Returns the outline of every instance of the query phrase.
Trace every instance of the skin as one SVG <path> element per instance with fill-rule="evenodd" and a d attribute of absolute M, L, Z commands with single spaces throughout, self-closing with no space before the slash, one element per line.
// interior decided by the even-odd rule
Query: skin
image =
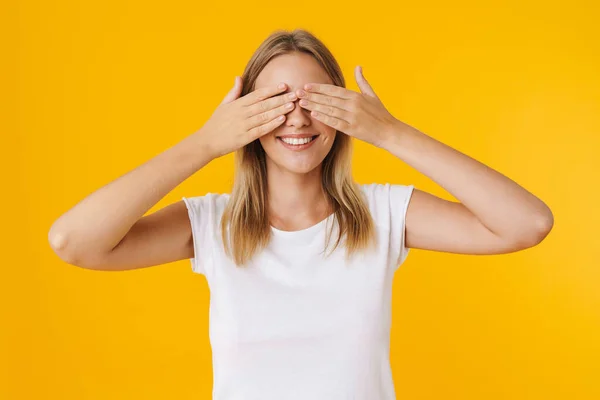
<path fill-rule="evenodd" d="M 299 99 L 293 101 L 294 108 L 286 114 L 286 120 L 274 130 L 259 139 L 267 155 L 267 177 L 270 203 L 269 210 L 272 226 L 282 230 L 300 230 L 311 226 L 326 218 L 329 213 L 321 185 L 321 163 L 332 147 L 337 130 L 311 116 L 309 111 L 298 106 Z M 312 56 L 304 53 L 294 53 L 279 56 L 271 60 L 260 73 L 255 84 L 255 89 L 278 85 L 279 81 L 286 83 L 288 88 L 287 92 L 293 93 L 302 88 L 306 82 L 315 82 L 333 84 L 330 78 Z M 276 136 L 285 134 L 304 133 L 314 133 L 319 135 L 310 148 L 299 152 L 289 150 L 280 143 Z"/>
<path fill-rule="evenodd" d="M 295 106 L 291 111 L 268 110 L 274 119 L 280 112 L 287 117 L 283 124 L 259 138 L 267 154 L 271 224 L 280 230 L 298 230 L 312 226 L 329 215 L 320 186 L 320 165 L 333 144 L 336 130 L 385 150 L 431 179 L 459 200 L 448 201 L 415 188 L 407 209 L 405 242 L 407 247 L 462 254 L 497 254 L 513 252 L 537 245 L 546 237 L 553 227 L 553 214 L 544 202 L 503 174 L 443 143 L 394 117 L 383 104 L 358 68 L 354 72 L 360 93 L 335 86 L 309 55 L 295 53 L 273 59 L 258 78 L 256 89 L 281 82 L 288 83 L 288 91 L 296 93 Z M 216 157 L 212 152 L 213 137 L 201 129 L 153 158 L 90 194 L 54 222 L 48 233 L 49 242 L 56 254 L 67 263 L 90 269 L 115 271 L 147 267 L 194 257 L 191 227 L 186 208 L 181 200 L 150 214 L 144 215 L 172 190 Z M 318 142 L 304 152 L 294 153 L 277 144 L 275 137 L 282 133 L 319 132 Z"/>
<path fill-rule="evenodd" d="M 363 75 L 361 67 L 356 67 L 354 73 L 361 93 L 323 83 L 307 83 L 304 87 L 305 93 L 298 92 L 301 107 L 311 111 L 311 115 L 326 124 L 346 134 L 374 145 L 389 152 L 428 177 L 457 198 L 458 202 L 448 201 L 415 188 L 407 210 L 405 239 L 407 247 L 464 254 L 497 254 L 513 252 L 537 245 L 547 236 L 553 226 L 553 214 L 544 202 L 503 174 L 443 143 L 392 116 L 385 107 Z"/>

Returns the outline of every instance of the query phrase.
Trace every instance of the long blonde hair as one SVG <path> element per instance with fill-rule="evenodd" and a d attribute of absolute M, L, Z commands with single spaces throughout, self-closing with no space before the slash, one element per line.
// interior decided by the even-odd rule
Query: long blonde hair
<path fill-rule="evenodd" d="M 268 214 L 266 153 L 258 139 L 234 152 L 235 169 L 233 189 L 221 220 L 221 232 L 226 254 L 233 259 L 237 267 L 245 264 L 255 253 L 267 246 L 271 236 L 271 227 Z M 352 143 L 349 136 L 336 130 L 336 136 L 331 149 L 322 162 L 322 185 L 329 207 L 333 212 L 339 227 L 339 234 L 332 251 L 346 238 L 346 257 L 359 250 L 365 249 L 374 243 L 375 235 L 374 224 L 365 199 L 357 185 L 353 180 L 351 171 Z M 257 77 L 270 60 L 279 55 L 297 52 L 302 52 L 312 55 L 327 73 L 336 86 L 345 87 L 345 81 L 339 65 L 331 53 L 321 41 L 308 31 L 301 29 L 291 31 L 279 30 L 272 33 L 256 50 L 247 65 L 242 76 L 243 85 L 240 97 L 253 91 Z M 330 244 L 333 227 L 328 231 L 325 248 Z"/>

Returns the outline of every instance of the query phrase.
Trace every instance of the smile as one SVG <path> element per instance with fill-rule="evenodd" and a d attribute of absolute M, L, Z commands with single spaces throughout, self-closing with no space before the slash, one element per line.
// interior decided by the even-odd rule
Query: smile
<path fill-rule="evenodd" d="M 315 139 L 318 135 L 307 138 L 285 138 L 277 137 L 277 140 L 285 147 L 291 150 L 299 151 L 304 150 L 310 147 L 315 141 Z"/>

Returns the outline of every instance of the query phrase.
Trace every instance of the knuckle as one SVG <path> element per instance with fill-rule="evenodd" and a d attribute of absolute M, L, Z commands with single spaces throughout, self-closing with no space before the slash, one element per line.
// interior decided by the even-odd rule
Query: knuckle
<path fill-rule="evenodd" d="M 277 106 L 278 99 L 274 98 L 269 98 L 264 101 L 265 105 L 265 109 L 268 110 L 273 108 Z"/>
<path fill-rule="evenodd" d="M 281 110 L 280 109 L 276 109 L 269 113 L 269 121 L 273 121 L 274 120 L 282 114 Z"/>
<path fill-rule="evenodd" d="M 247 119 L 251 118 L 252 114 L 252 108 L 248 107 L 249 108 L 243 108 L 241 112 L 243 119 Z"/>
<path fill-rule="evenodd" d="M 265 125 L 261 125 L 257 127 L 256 128 L 256 135 L 260 136 L 264 134 L 265 132 L 266 127 Z"/>
<path fill-rule="evenodd" d="M 259 103 L 260 105 L 260 110 L 262 111 L 266 111 L 268 108 L 268 104 L 267 104 L 268 102 L 264 100 L 263 100 Z"/>

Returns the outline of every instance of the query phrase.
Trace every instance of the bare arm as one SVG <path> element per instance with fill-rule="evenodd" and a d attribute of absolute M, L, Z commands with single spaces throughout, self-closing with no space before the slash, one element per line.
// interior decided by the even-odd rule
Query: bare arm
<path fill-rule="evenodd" d="M 512 180 L 497 171 L 406 124 L 399 121 L 390 135 L 385 147 L 388 151 L 426 175 L 456 197 L 460 202 L 449 201 L 416 189 L 408 207 L 406 218 L 406 247 L 463 254 L 499 254 L 513 252 L 537 245 L 549 234 L 554 222 L 553 215 L 549 207 L 540 199 Z"/>
<path fill-rule="evenodd" d="M 152 233 L 147 229 L 144 235 L 144 226 L 151 227 L 150 222 L 159 218 L 170 218 L 173 224 L 173 231 L 183 235 L 191 230 L 176 229 L 177 225 L 188 224 L 186 207 L 181 201 L 143 218 L 145 213 L 182 182 L 211 161 L 213 157 L 202 135 L 198 131 L 138 167 L 90 194 L 54 222 L 48 234 L 49 241 L 56 254 L 68 263 L 80 266 L 94 267 L 107 262 L 106 258 L 117 247 L 134 226 L 139 235 L 132 235 L 142 245 L 144 237 Z M 154 235 L 155 243 L 169 239 L 168 229 Z M 138 250 L 151 251 L 150 245 Z M 122 259 L 120 263 L 126 263 L 128 259 Z M 180 238 L 172 237 L 174 241 Z"/>
<path fill-rule="evenodd" d="M 119 270 L 139 268 L 190 258 L 194 255 L 191 227 L 185 203 L 179 201 L 149 215 L 143 215 L 174 188 L 213 159 L 234 151 L 268 133 L 284 122 L 286 113 L 292 111 L 284 106 L 292 99 L 285 92 L 287 85 L 260 88 L 240 98 L 242 90 L 242 79 L 236 77 L 234 86 L 201 129 L 142 165 L 95 191 L 55 221 L 48 234 L 49 241 L 56 254 L 67 263 L 91 269 L 106 270 Z"/>
<path fill-rule="evenodd" d="M 515 182 L 497 171 L 395 118 L 385 107 L 363 75 L 361 67 L 356 66 L 355 77 L 361 93 L 333 85 L 318 83 L 309 83 L 298 94 L 306 103 L 300 103 L 322 122 L 356 138 L 366 141 L 389 152 L 428 177 L 457 198 L 459 202 L 448 201 L 418 189 L 414 190 L 406 214 L 406 247 L 467 254 L 494 254 L 511 252 L 534 246 L 542 241 L 552 229 L 554 222 L 553 213 L 543 201 Z"/>

